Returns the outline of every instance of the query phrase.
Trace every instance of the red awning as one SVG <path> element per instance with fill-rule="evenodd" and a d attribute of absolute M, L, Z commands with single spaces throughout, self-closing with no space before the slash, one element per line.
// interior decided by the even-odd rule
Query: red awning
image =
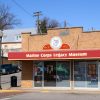
<path fill-rule="evenodd" d="M 57 59 L 87 59 L 91 58 L 89 59 L 94 58 L 100 58 L 100 50 L 63 50 L 65 51 L 61 50 L 63 51 L 44 51 L 30 52 L 9 52 L 8 55 L 8 60 L 42 60 Z"/>

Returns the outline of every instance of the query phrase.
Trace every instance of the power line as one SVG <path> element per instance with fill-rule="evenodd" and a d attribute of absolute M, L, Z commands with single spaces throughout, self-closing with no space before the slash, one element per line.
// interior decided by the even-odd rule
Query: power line
<path fill-rule="evenodd" d="M 27 10 L 14 0 L 11 1 L 15 4 L 26 13 L 32 17 L 33 17 L 32 14 L 27 11 Z"/>

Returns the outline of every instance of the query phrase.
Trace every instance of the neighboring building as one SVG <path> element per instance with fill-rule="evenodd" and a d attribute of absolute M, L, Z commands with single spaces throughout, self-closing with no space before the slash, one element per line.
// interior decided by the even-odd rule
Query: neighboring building
<path fill-rule="evenodd" d="M 32 34 L 36 34 L 36 29 L 32 28 L 28 28 L 24 29 L 13 29 L 5 30 L 3 31 L 2 44 L 2 50 L 3 64 L 6 63 L 10 63 L 12 62 L 8 62 L 7 58 L 8 60 L 8 52 L 13 52 L 11 51 L 16 52 L 22 51 L 22 43 L 21 45 L 22 40 L 21 33 L 24 32 L 29 32 L 29 30 Z"/>
<path fill-rule="evenodd" d="M 100 31 L 96 31 L 84 32 L 82 27 L 73 27 L 71 28 L 59 28 L 49 29 L 47 33 L 48 34 L 32 35 L 29 30 L 29 32 L 26 32 L 22 33 L 22 51 L 20 52 L 9 52 L 8 59 L 12 61 L 21 61 L 22 63 L 22 82 L 21 86 L 25 88 L 31 88 L 36 87 L 46 89 L 44 88 L 55 89 L 95 89 L 100 90 L 100 83 L 99 85 L 100 79 Z"/>
<path fill-rule="evenodd" d="M 2 57 L 1 62 L 2 66 L 1 64 L 1 69 L 2 73 L 0 74 L 2 74 L 1 79 L 1 85 L 2 89 L 9 89 L 9 88 L 18 86 L 19 88 L 21 81 L 21 69 L 18 67 L 21 67 L 21 65 L 19 61 L 8 61 L 8 52 L 13 52 L 11 51 L 16 52 L 21 52 L 22 50 L 22 45 L 21 41 L 22 43 L 22 38 L 21 33 L 24 32 L 29 32 L 29 30 L 32 34 L 36 34 L 36 29 L 32 28 L 27 28 L 29 29 L 12 29 L 1 31 L 3 32 L 2 43 L 2 47 L 1 51 L 2 49 L 1 55 Z"/>

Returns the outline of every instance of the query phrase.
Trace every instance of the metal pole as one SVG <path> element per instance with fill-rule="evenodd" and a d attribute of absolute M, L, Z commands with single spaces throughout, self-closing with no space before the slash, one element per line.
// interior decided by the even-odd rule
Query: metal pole
<path fill-rule="evenodd" d="M 1 76 L 2 72 L 1 74 L 2 70 L 1 67 L 2 63 L 2 59 L 1 54 L 2 53 L 1 50 L 2 36 L 2 31 L 0 31 L 0 89 L 2 89 L 1 82 Z"/>
<path fill-rule="evenodd" d="M 37 20 L 37 21 L 38 33 L 40 33 L 39 26 L 39 15 L 38 13 Z"/>
<path fill-rule="evenodd" d="M 42 16 L 41 11 L 37 11 L 39 12 L 34 12 L 34 16 L 37 17 L 37 29 L 38 33 L 41 33 L 40 28 L 40 22 L 39 17 L 41 14 Z"/>

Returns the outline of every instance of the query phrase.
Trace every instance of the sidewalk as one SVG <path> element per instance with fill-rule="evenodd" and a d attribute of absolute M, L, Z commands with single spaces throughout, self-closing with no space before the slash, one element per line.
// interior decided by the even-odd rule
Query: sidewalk
<path fill-rule="evenodd" d="M 11 93 L 18 92 L 16 93 L 20 92 L 18 93 L 32 92 L 41 92 L 46 93 L 50 92 L 53 93 L 51 92 L 56 93 L 69 93 L 72 94 L 70 93 L 82 94 L 80 93 L 87 94 L 100 94 L 100 90 L 81 90 L 83 89 L 77 90 L 59 90 L 55 89 L 57 90 L 51 89 L 45 89 L 41 88 L 41 89 L 27 88 L 15 87 L 16 88 L 12 88 L 7 90 L 0 90 L 0 93 Z"/>

